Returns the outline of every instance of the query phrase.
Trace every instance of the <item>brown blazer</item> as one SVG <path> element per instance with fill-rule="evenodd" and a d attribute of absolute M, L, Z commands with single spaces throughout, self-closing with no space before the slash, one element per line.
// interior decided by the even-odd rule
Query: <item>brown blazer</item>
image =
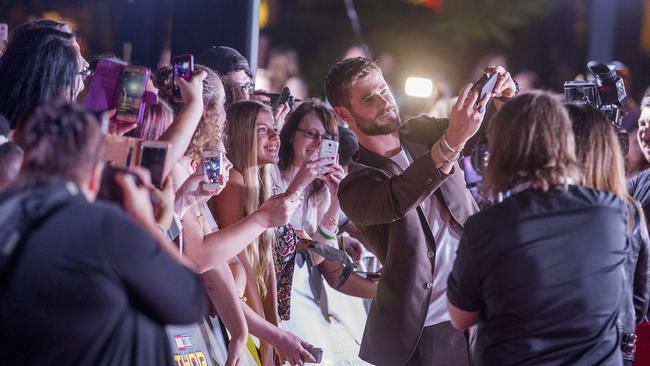
<path fill-rule="evenodd" d="M 446 127 L 447 121 L 427 119 L 424 127 L 400 134 L 402 145 L 410 154 L 414 160 L 408 169 L 403 170 L 391 160 L 361 147 L 355 156 L 352 171 L 342 182 L 339 189 L 339 197 L 342 209 L 364 234 L 369 248 L 384 265 L 377 292 L 369 312 L 360 352 L 360 358 L 377 365 L 403 365 L 409 360 L 417 344 L 423 328 L 430 300 L 435 260 L 435 243 L 428 223 L 420 204 L 432 194 L 438 194 L 449 209 L 454 221 L 451 226 L 460 231 L 465 220 L 478 209 L 466 186 L 462 171 L 456 164 L 450 175 L 440 173 L 430 156 L 430 146 L 437 141 Z M 422 118 L 407 122 L 407 126 L 420 125 Z M 413 136 L 426 145 L 407 141 Z M 428 134 L 429 138 L 423 138 L 423 133 Z"/>

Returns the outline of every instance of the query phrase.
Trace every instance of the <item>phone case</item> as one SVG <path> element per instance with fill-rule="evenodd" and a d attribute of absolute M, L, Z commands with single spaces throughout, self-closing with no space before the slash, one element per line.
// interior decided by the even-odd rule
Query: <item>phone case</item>
<path fill-rule="evenodd" d="M 96 68 L 84 102 L 85 107 L 92 111 L 106 111 L 115 108 L 117 105 L 119 95 L 118 91 L 122 75 L 125 65 L 118 62 L 107 60 L 100 60 Z"/>
<path fill-rule="evenodd" d="M 338 150 L 339 144 L 337 141 L 325 139 L 322 139 L 320 146 L 319 158 L 332 157 L 336 157 L 338 154 Z"/>

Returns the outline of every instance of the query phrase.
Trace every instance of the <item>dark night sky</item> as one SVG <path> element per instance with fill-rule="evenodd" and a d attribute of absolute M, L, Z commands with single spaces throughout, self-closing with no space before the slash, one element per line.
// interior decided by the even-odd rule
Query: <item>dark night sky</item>
<path fill-rule="evenodd" d="M 530 69 L 539 74 L 546 88 L 560 91 L 563 82 L 584 71 L 589 37 L 589 0 L 546 0 L 519 2 L 515 0 L 496 0 L 489 2 L 470 0 L 445 1 L 442 15 L 421 6 L 415 6 L 404 0 L 355 0 L 365 37 L 375 56 L 384 51 L 394 53 L 403 75 L 413 72 L 444 75 L 455 87 L 468 80 L 475 61 L 488 54 L 503 53 L 508 57 L 511 70 Z M 14 26 L 32 16 L 55 9 L 66 17 L 75 19 L 81 36 L 87 42 L 86 55 L 110 51 L 120 54 L 122 40 L 132 37 L 149 47 L 136 49 L 135 62 L 154 65 L 160 48 L 169 42 L 166 38 L 173 0 L 38 0 L 1 0 L 0 5 L 0 19 Z M 328 68 L 355 39 L 342 0 L 270 0 L 271 24 L 262 32 L 270 37 L 272 45 L 287 44 L 297 49 L 301 59 L 302 71 L 314 95 L 322 94 L 322 83 Z M 617 0 L 618 8 L 611 13 L 617 23 L 615 58 L 629 64 L 635 77 L 633 88 L 637 98 L 650 82 L 650 58 L 640 55 L 639 40 L 643 0 Z M 532 16 L 521 24 L 511 23 L 504 15 L 516 20 L 519 14 L 514 3 L 551 3 L 543 16 Z M 477 9 L 470 4 L 496 3 L 498 8 Z M 205 4 L 205 0 L 176 0 L 190 7 L 197 2 Z M 505 25 L 503 30 L 509 39 L 505 41 L 499 37 L 499 21 Z M 447 20 L 447 28 L 439 26 Z M 209 37 L 197 33 L 195 37 Z"/>

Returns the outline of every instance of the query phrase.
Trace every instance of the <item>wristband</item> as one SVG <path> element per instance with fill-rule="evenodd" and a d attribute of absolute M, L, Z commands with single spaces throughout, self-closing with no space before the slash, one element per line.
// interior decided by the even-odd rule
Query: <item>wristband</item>
<path fill-rule="evenodd" d="M 319 225 L 317 229 L 317 232 L 324 238 L 328 240 L 334 240 L 336 237 L 336 233 L 330 233 L 326 231 Z"/>
<path fill-rule="evenodd" d="M 458 150 L 453 149 L 448 142 L 446 138 L 446 131 L 445 131 L 442 136 L 441 139 L 442 142 L 448 150 L 454 153 L 459 153 L 462 151 L 463 147 L 462 145 Z"/>
<path fill-rule="evenodd" d="M 445 155 L 441 148 L 440 143 L 437 143 L 436 146 L 441 158 L 446 162 L 450 164 L 452 164 L 457 161 L 462 157 L 462 154 L 458 153 L 457 152 L 457 156 L 455 159 L 451 159 L 446 156 Z"/>

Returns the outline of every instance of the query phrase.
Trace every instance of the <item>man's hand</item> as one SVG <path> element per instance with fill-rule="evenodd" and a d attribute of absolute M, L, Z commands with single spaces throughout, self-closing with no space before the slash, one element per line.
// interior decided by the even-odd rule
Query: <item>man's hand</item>
<path fill-rule="evenodd" d="M 468 83 L 461 91 L 457 101 L 451 112 L 449 126 L 446 133 L 446 142 L 455 150 L 460 150 L 465 144 L 478 130 L 483 120 L 485 113 L 487 103 L 491 95 L 486 94 L 483 99 L 477 102 L 479 95 L 479 91 L 473 89 L 473 83 Z"/>
<path fill-rule="evenodd" d="M 483 70 L 483 73 L 491 74 L 496 73 L 497 75 L 497 79 L 492 95 L 493 98 L 512 98 L 517 94 L 518 90 L 517 86 L 515 82 L 509 73 L 501 66 L 492 66 Z"/>

